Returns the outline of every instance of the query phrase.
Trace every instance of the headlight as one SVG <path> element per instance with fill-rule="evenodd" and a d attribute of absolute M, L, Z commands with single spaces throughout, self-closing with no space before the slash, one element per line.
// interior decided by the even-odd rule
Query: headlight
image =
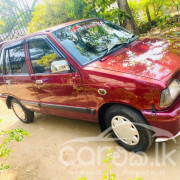
<path fill-rule="evenodd" d="M 180 94 L 180 80 L 176 79 L 174 80 L 173 80 L 167 88 L 162 91 L 160 101 L 160 107 L 162 108 L 170 106 L 179 96 Z"/>

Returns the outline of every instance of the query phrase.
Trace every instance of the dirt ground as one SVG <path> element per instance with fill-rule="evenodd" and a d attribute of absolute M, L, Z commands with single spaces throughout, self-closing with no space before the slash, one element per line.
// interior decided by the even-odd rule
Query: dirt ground
<path fill-rule="evenodd" d="M 23 128 L 30 133 L 30 137 L 25 138 L 22 142 L 18 143 L 13 141 L 9 147 L 15 152 L 10 155 L 8 160 L 1 161 L 12 166 L 9 170 L 2 171 L 0 174 L 0 180 L 56 180 L 76 180 L 81 177 L 86 176 L 88 180 L 100 180 L 103 172 L 107 167 L 102 161 L 105 157 L 106 153 L 102 149 L 112 146 L 116 153 L 115 155 L 116 163 L 113 163 L 113 171 L 117 176 L 117 180 L 127 180 L 136 176 L 141 176 L 145 180 L 157 180 L 161 179 L 166 180 L 180 180 L 180 138 L 176 138 L 176 143 L 173 141 L 155 144 L 144 154 L 138 155 L 125 151 L 114 142 L 99 142 L 95 141 L 91 142 L 73 142 L 63 145 L 65 143 L 70 140 L 77 138 L 90 137 L 96 137 L 101 133 L 98 124 L 72 119 L 41 114 L 36 114 L 34 122 L 30 124 L 23 124 L 16 118 L 12 111 L 7 109 L 5 105 L 0 100 L 0 118 L 2 121 L 0 124 L 0 129 L 8 129 L 20 127 Z M 72 164 L 67 164 L 68 162 L 72 162 Z"/>
<path fill-rule="evenodd" d="M 156 27 L 152 29 L 146 34 L 142 34 L 141 37 L 142 38 L 155 38 L 170 39 L 180 39 L 180 22 L 179 25 L 176 27 L 168 27 L 162 30 L 161 28 Z"/>

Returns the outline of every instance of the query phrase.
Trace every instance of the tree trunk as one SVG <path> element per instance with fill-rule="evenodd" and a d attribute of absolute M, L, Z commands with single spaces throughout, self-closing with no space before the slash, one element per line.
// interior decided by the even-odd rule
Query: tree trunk
<path fill-rule="evenodd" d="M 146 8 L 146 12 L 149 24 L 150 24 L 150 27 L 152 27 L 152 23 L 150 14 L 149 9 L 147 4 Z"/>
<path fill-rule="evenodd" d="M 136 34 L 140 34 L 139 33 L 137 26 L 133 17 L 127 1 L 128 0 L 117 0 L 118 8 L 124 10 L 129 14 L 131 18 L 126 17 L 123 24 L 125 28 L 131 31 Z"/>

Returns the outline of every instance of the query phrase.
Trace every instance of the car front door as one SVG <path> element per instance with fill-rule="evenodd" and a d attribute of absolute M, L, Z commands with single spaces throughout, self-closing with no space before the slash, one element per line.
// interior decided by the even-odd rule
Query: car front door
<path fill-rule="evenodd" d="M 48 37 L 41 36 L 43 37 L 35 37 L 27 40 L 29 51 L 29 59 L 31 63 L 32 67 L 32 72 L 31 76 L 34 80 L 34 87 L 36 91 L 41 103 L 41 107 L 44 107 L 47 113 L 51 114 L 88 120 L 94 120 L 94 112 L 90 107 L 87 97 L 85 93 L 83 85 L 79 71 L 73 67 L 69 61 L 61 52 L 58 48 L 54 46 L 54 45 Z"/>

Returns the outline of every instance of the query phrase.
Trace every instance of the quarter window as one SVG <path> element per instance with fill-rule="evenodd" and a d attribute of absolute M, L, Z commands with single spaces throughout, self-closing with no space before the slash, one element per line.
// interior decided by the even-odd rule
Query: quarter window
<path fill-rule="evenodd" d="M 6 74 L 24 74 L 28 73 L 28 71 L 25 59 L 24 48 L 22 44 L 21 46 L 17 46 L 6 50 Z"/>
<path fill-rule="evenodd" d="M 6 52 L 6 56 L 5 60 L 6 64 L 6 74 L 12 74 L 11 65 L 9 59 L 9 50 L 7 48 Z"/>
<path fill-rule="evenodd" d="M 3 74 L 3 54 L 4 54 L 2 50 L 0 53 L 0 74 Z"/>
<path fill-rule="evenodd" d="M 53 73 L 52 67 L 55 62 L 59 62 L 59 63 L 63 60 L 65 60 L 65 58 L 60 56 L 56 54 L 52 48 L 47 44 L 45 40 L 41 39 L 37 39 L 35 40 L 31 40 L 29 43 L 29 52 L 32 65 L 35 74 L 36 73 Z"/>

